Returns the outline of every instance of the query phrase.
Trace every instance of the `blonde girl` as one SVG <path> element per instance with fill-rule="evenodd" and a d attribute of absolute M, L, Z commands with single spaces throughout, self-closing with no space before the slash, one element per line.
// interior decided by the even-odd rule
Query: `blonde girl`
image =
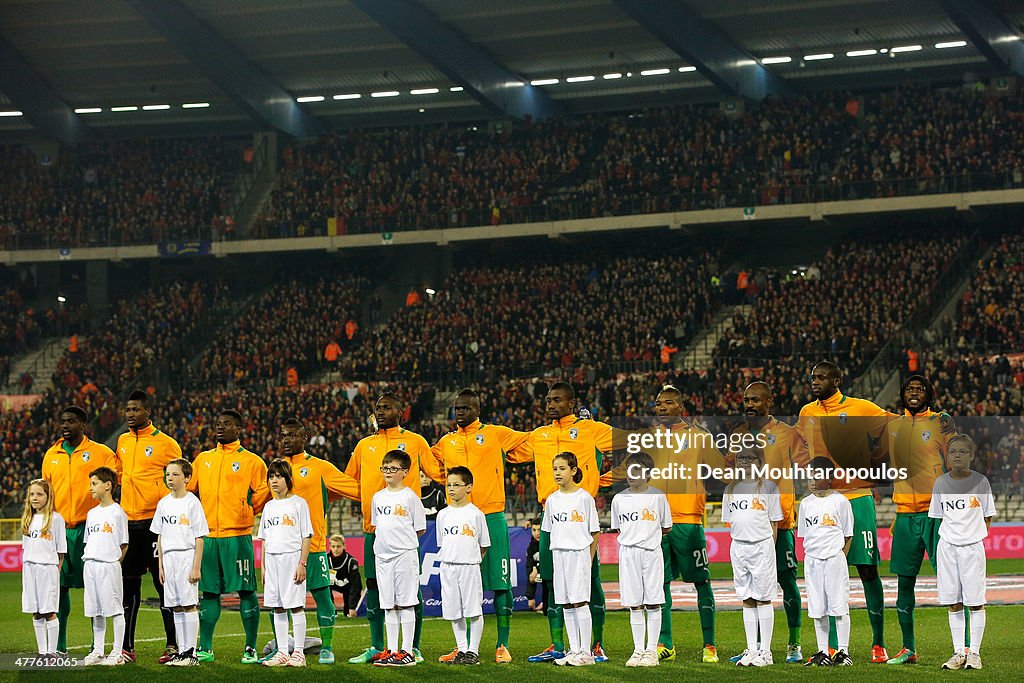
<path fill-rule="evenodd" d="M 23 511 L 21 527 L 23 538 L 23 612 L 32 614 L 38 654 L 45 655 L 56 653 L 59 624 L 57 619 L 60 569 L 67 550 L 67 543 L 64 518 L 54 510 L 53 493 L 48 481 L 36 478 L 28 486 Z"/>

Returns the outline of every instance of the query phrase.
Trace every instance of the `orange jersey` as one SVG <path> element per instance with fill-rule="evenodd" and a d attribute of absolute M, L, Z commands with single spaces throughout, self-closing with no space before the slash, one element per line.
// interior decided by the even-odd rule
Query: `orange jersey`
<path fill-rule="evenodd" d="M 200 453 L 193 461 L 193 475 L 188 484 L 188 490 L 199 496 L 210 530 L 210 537 L 221 538 L 252 534 L 255 516 L 259 513 L 271 496 L 267 481 L 267 466 L 262 458 L 246 449 L 237 440 L 229 444 L 218 444 L 216 448 Z"/>
<path fill-rule="evenodd" d="M 53 491 L 55 509 L 63 517 L 68 528 L 75 527 L 85 522 L 88 511 L 99 503 L 91 496 L 90 483 L 90 472 L 102 466 L 106 466 L 121 474 L 121 463 L 115 454 L 105 445 L 84 437 L 70 456 L 64 448 L 64 440 L 60 440 L 48 449 L 43 458 L 42 469 L 42 478 L 50 483 Z"/>
<path fill-rule="evenodd" d="M 557 489 L 553 479 L 552 464 L 554 457 L 559 453 L 568 451 L 576 454 L 578 465 L 584 474 L 580 486 L 593 496 L 597 495 L 600 484 L 600 471 L 604 454 L 609 453 L 614 449 L 613 442 L 615 431 L 610 425 L 592 420 L 582 420 L 571 414 L 529 433 L 528 438 L 510 453 L 510 462 L 534 462 L 536 475 L 538 500 L 543 505 L 549 495 Z"/>
<path fill-rule="evenodd" d="M 457 466 L 467 467 L 472 472 L 474 480 L 473 489 L 468 499 L 485 514 L 505 512 L 505 489 L 504 462 L 507 457 L 512 463 L 517 461 L 513 451 L 530 438 L 528 433 L 516 431 L 504 426 L 484 424 L 477 420 L 469 426 L 447 434 L 434 445 L 432 452 L 446 471 Z M 441 479 L 439 483 L 447 483 Z"/>
<path fill-rule="evenodd" d="M 890 463 L 894 468 L 906 468 L 909 476 L 905 479 L 895 478 L 893 497 L 898 513 L 928 513 L 935 480 L 945 472 L 944 460 L 951 434 L 943 434 L 940 423 L 940 414 L 927 410 L 915 416 L 907 412 L 888 424 L 886 444 Z"/>
<path fill-rule="evenodd" d="M 421 492 L 419 474 L 420 469 L 435 481 L 442 481 L 443 477 L 440 464 L 433 454 L 429 445 L 423 437 L 401 427 L 383 428 L 375 434 L 361 439 L 352 453 L 345 471 L 347 475 L 358 482 L 364 532 L 373 533 L 374 527 L 370 524 L 373 494 L 387 487 L 380 469 L 385 454 L 392 450 L 403 450 L 411 457 L 410 471 L 404 480 L 404 484 L 419 496 Z"/>
<path fill-rule="evenodd" d="M 777 469 L 783 474 L 796 466 L 806 466 L 809 461 L 807 447 L 799 433 L 795 428 L 777 420 L 770 416 L 768 421 L 761 430 L 752 427 L 746 422 L 738 426 L 734 433 L 749 433 L 756 436 L 762 433 L 765 437 L 765 462 L 770 470 Z M 792 477 L 780 477 L 771 479 L 779 489 L 783 518 L 778 525 L 779 529 L 794 529 L 795 486 Z"/>
<path fill-rule="evenodd" d="M 297 455 L 284 458 L 292 465 L 293 493 L 306 501 L 309 508 L 313 531 L 309 552 L 324 552 L 326 548 L 326 512 L 328 500 L 342 497 L 359 501 L 359 483 L 339 470 L 331 462 L 308 455 L 304 452 Z"/>
<path fill-rule="evenodd" d="M 164 481 L 164 469 L 169 462 L 181 457 L 181 449 L 174 439 L 149 424 L 138 431 L 131 430 L 118 436 L 116 452 L 123 469 L 121 480 L 121 505 L 130 521 L 148 520 L 153 518 L 159 500 L 170 492 Z"/>
<path fill-rule="evenodd" d="M 890 419 L 897 417 L 868 400 L 850 397 L 836 391 L 831 397 L 805 405 L 801 410 L 797 427 L 807 445 L 810 458 L 822 456 L 827 457 L 840 467 L 868 467 L 872 461 L 872 454 Z M 848 485 L 844 482 L 837 488 L 850 500 L 871 494 L 870 489 L 873 485 L 871 481 L 854 480 Z"/>

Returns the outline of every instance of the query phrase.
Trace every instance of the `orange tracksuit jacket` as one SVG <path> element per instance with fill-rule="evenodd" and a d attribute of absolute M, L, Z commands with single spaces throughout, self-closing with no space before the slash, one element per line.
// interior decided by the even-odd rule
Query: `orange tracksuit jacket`
<path fill-rule="evenodd" d="M 115 454 L 105 445 L 84 437 L 70 456 L 64 448 L 64 439 L 59 440 L 49 448 L 43 458 L 42 471 L 42 478 L 50 483 L 53 491 L 55 509 L 64 519 L 68 528 L 73 528 L 85 522 L 88 511 L 99 502 L 92 498 L 90 487 L 90 472 L 102 466 L 109 467 L 121 475 L 121 463 Z"/>
<path fill-rule="evenodd" d="M 121 504 L 130 522 L 153 519 L 159 500 L 170 492 L 164 481 L 164 469 L 169 462 L 181 457 L 181 448 L 174 439 L 149 424 L 138 431 L 131 430 L 119 436 L 116 451 L 122 465 L 121 488 Z"/>
<path fill-rule="evenodd" d="M 740 425 L 734 433 L 749 433 L 755 436 L 763 433 L 767 445 L 764 450 L 766 465 L 771 469 L 777 468 L 784 472 L 796 466 L 806 466 L 809 461 L 807 446 L 796 429 L 770 416 L 768 421 L 761 430 L 753 428 L 746 422 Z M 795 493 L 794 480 L 790 477 L 781 477 L 772 480 L 779 488 L 783 518 L 778 525 L 779 529 L 795 529 L 794 521 Z"/>
<path fill-rule="evenodd" d="M 293 493 L 306 501 L 309 507 L 313 530 L 309 552 L 324 552 L 326 548 L 326 510 L 328 500 L 344 497 L 353 500 L 359 500 L 359 486 L 357 481 L 339 470 L 331 462 L 302 453 L 284 458 L 292 465 Z"/>
<path fill-rule="evenodd" d="M 914 417 L 908 411 L 888 424 L 886 442 L 890 463 L 894 468 L 907 468 L 908 478 L 894 480 L 893 500 L 897 508 L 897 513 L 925 513 L 929 510 L 934 481 L 945 472 L 944 458 L 948 447 L 948 440 L 954 434 L 943 434 L 940 423 L 940 414 L 928 409 Z"/>
<path fill-rule="evenodd" d="M 247 450 L 237 440 L 229 444 L 218 444 L 215 449 L 202 452 L 193 461 L 193 474 L 187 488 L 198 496 L 203 506 L 212 538 L 225 538 L 252 534 L 255 515 L 259 513 L 271 496 L 267 481 L 267 466 L 261 457 Z"/>
<path fill-rule="evenodd" d="M 485 514 L 504 513 L 506 504 L 504 466 L 506 458 L 512 463 L 520 462 L 513 452 L 529 438 L 529 433 L 515 431 L 505 426 L 485 424 L 477 420 L 468 426 L 447 434 L 434 445 L 432 452 L 446 472 L 456 466 L 467 467 L 472 472 L 474 480 L 473 489 L 468 499 Z M 446 484 L 442 476 L 437 483 Z"/>

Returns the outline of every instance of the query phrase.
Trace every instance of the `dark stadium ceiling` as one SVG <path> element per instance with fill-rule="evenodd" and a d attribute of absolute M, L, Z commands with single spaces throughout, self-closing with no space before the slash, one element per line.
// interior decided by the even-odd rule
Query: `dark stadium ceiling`
<path fill-rule="evenodd" d="M 424 56 L 358 7 L 372 0 L 1 0 L 0 5 L 0 46 L 20 58 L 21 66 L 2 65 L 18 82 L 0 87 L 0 113 L 30 108 L 32 96 L 13 94 L 18 86 L 38 87 L 95 135 L 252 131 L 273 125 L 243 104 L 246 82 L 226 86 L 217 64 L 187 56 L 178 39 L 142 15 L 147 5 L 175 4 L 210 29 L 220 47 L 238 54 L 289 98 L 324 98 L 299 103 L 292 113 L 326 127 L 487 118 L 496 113 L 475 98 L 458 75 Z M 982 5 L 1010 29 L 1006 41 L 1019 40 L 1024 26 L 1024 3 L 1008 0 L 690 0 L 681 2 L 645 0 L 711 23 L 744 67 L 766 70 L 797 92 L 824 88 L 885 86 L 910 80 L 955 82 L 1009 72 L 976 46 L 946 7 Z M 575 113 L 684 101 L 711 101 L 729 96 L 699 71 L 689 69 L 696 62 L 673 51 L 660 26 L 627 13 L 634 0 L 417 0 L 420 7 L 492 58 L 494 65 L 520 83 L 548 83 L 522 88 Z M 23 139 L 48 133 L 27 110 L 24 116 L 0 116 L 0 139 Z M 442 35 L 433 27 L 423 26 L 423 40 Z M 697 57 L 717 46 L 693 46 Z M 207 102 L 207 108 L 182 107 Z M 138 110 L 111 111 L 120 106 Z"/>

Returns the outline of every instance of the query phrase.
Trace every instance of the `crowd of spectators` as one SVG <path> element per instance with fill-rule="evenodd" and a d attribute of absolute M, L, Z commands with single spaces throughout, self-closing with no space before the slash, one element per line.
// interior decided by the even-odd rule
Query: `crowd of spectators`
<path fill-rule="evenodd" d="M 994 247 L 990 255 L 977 264 L 975 274 L 958 307 L 958 320 L 955 333 L 957 349 L 963 352 L 978 350 L 1024 352 L 1024 316 L 1021 312 L 1024 308 L 1024 237 L 1018 234 L 1004 236 Z"/>

